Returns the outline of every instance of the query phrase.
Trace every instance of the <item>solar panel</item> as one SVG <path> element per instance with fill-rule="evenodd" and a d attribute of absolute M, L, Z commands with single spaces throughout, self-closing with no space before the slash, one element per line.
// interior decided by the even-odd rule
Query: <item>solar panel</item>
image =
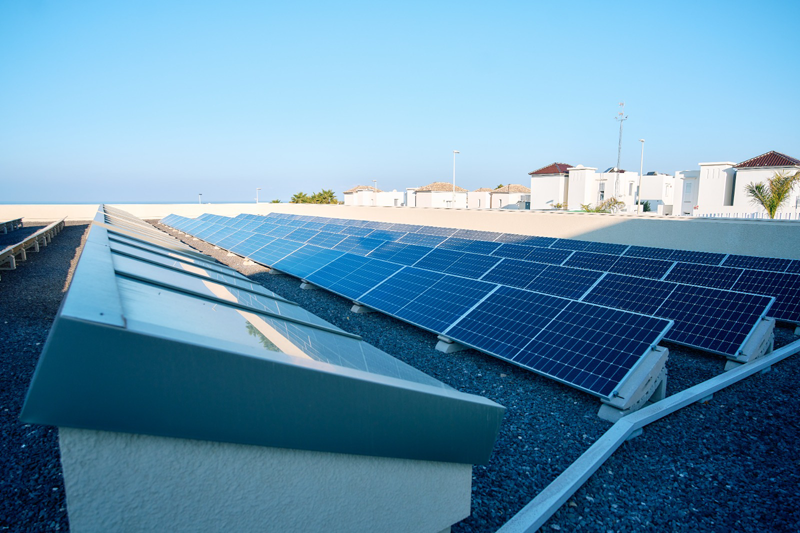
<path fill-rule="evenodd" d="M 759 257 L 739 255 L 728 255 L 722 266 L 743 268 L 757 270 L 763 270 L 777 272 L 783 272 L 790 266 L 791 260 L 787 259 Z"/>
<path fill-rule="evenodd" d="M 493 256 L 501 257 L 524 260 L 531 254 L 532 250 L 530 246 L 519 245 L 519 244 L 504 243 L 491 253 Z"/>
<path fill-rule="evenodd" d="M 768 314 L 776 319 L 800 325 L 800 275 L 793 274 L 745 270 L 733 288 L 734 290 L 772 296 L 777 300 Z"/>
<path fill-rule="evenodd" d="M 461 252 L 450 250 L 434 249 L 430 252 L 416 264 L 417 267 L 438 272 L 444 272 L 460 258 L 464 256 L 466 252 Z"/>
<path fill-rule="evenodd" d="M 303 246 L 303 243 L 281 239 L 276 240 L 246 256 L 253 261 L 260 263 L 267 266 L 272 266 L 281 259 Z"/>
<path fill-rule="evenodd" d="M 657 279 L 661 279 L 674 264 L 673 262 L 654 259 L 646 259 L 622 256 L 616 261 L 609 271 L 614 273 L 642 277 Z"/>
<path fill-rule="evenodd" d="M 332 248 L 334 249 L 354 254 L 362 255 L 366 255 L 378 247 L 386 242 L 378 239 L 373 239 L 366 237 L 360 237 L 350 236 Z"/>
<path fill-rule="evenodd" d="M 649 315 L 656 315 L 660 306 L 669 296 L 675 288 L 674 284 L 656 280 L 613 274 L 608 274 L 581 300 L 586 302 Z"/>
<path fill-rule="evenodd" d="M 566 308 L 541 332 L 513 358 L 513 362 L 594 394 L 604 397 L 610 397 L 615 389 L 632 370 L 641 357 L 657 344 L 670 326 L 670 321 L 579 302 L 570 302 Z"/>
<path fill-rule="evenodd" d="M 376 229 L 367 235 L 372 238 L 388 241 L 396 241 L 403 237 L 407 232 L 392 231 L 385 229 Z"/>
<path fill-rule="evenodd" d="M 416 233 L 421 234 L 441 236 L 449 237 L 456 233 L 458 230 L 454 228 L 446 228 L 430 226 L 421 226 L 417 229 Z"/>
<path fill-rule="evenodd" d="M 658 259 L 665 260 L 669 259 L 673 252 L 673 249 L 668 249 L 652 247 L 636 246 L 630 246 L 624 254 L 627 257 L 633 257 L 651 259 Z"/>
<path fill-rule="evenodd" d="M 528 255 L 527 260 L 537 262 L 557 265 L 562 263 L 574 253 L 569 250 L 541 248 L 532 248 L 532 252 Z"/>
<path fill-rule="evenodd" d="M 467 229 L 460 229 L 453 234 L 453 237 L 470 240 L 493 241 L 501 235 L 501 233 L 495 232 Z"/>
<path fill-rule="evenodd" d="M 527 289 L 555 296 L 559 296 L 574 299 L 579 299 L 588 289 L 594 285 L 603 274 L 599 272 L 560 266 L 550 265 L 528 284 Z"/>
<path fill-rule="evenodd" d="M 585 241 L 569 239 L 559 239 L 550 246 L 551 249 L 557 249 L 577 251 L 583 251 L 592 244 L 590 241 Z"/>
<path fill-rule="evenodd" d="M 731 289 L 744 271 L 743 269 L 707 265 L 684 263 L 677 263 L 674 268 L 670 271 L 664 280 L 685 284 L 698 285 L 707 287 L 723 289 Z"/>
<path fill-rule="evenodd" d="M 391 276 L 404 267 L 401 265 L 375 259 L 368 259 L 362 265 L 348 273 L 340 279 L 332 284 L 324 284 L 326 289 L 351 299 L 356 300 L 378 284 Z M 319 279 L 315 274 L 311 274 L 307 279 L 313 283 Z"/>
<path fill-rule="evenodd" d="M 313 237 L 319 233 L 317 230 L 308 229 L 304 228 L 299 228 L 286 235 L 285 239 L 300 242 L 306 242 Z"/>
<path fill-rule="evenodd" d="M 429 247 L 436 247 L 448 238 L 444 236 L 428 235 L 416 233 L 409 233 L 399 239 L 399 242 Z"/>
<path fill-rule="evenodd" d="M 375 231 L 371 228 L 348 226 L 341 229 L 340 233 L 348 235 L 363 237 Z"/>
<path fill-rule="evenodd" d="M 283 258 L 275 263 L 274 267 L 279 270 L 287 273 L 302 279 L 338 258 L 342 256 L 344 252 L 326 249 L 312 245 L 306 245 Z"/>
<path fill-rule="evenodd" d="M 400 243 L 398 242 L 386 242 L 369 253 L 367 257 L 379 259 L 410 266 L 418 261 L 432 250 L 431 248 Z"/>
<path fill-rule="evenodd" d="M 501 286 L 487 298 L 446 331 L 445 335 L 461 343 L 509 360 L 513 358 L 519 351 L 559 313 L 567 306 L 569 300 L 508 287 Z"/>
<path fill-rule="evenodd" d="M 276 240 L 276 238 L 261 234 L 254 234 L 238 244 L 231 247 L 229 250 L 244 257 L 248 256 L 257 250 Z"/>
<path fill-rule="evenodd" d="M 673 250 L 673 253 L 670 255 L 669 260 L 680 262 L 713 265 L 719 265 L 726 256 L 725 254 L 717 253 L 680 250 Z"/>
<path fill-rule="evenodd" d="M 787 273 L 791 273 L 800 274 L 800 260 L 795 259 L 791 261 L 790 265 L 787 267 L 786 271 Z"/>
<path fill-rule="evenodd" d="M 396 223 L 390 225 L 387 229 L 394 231 L 404 232 L 416 232 L 419 227 L 418 225 L 400 223 Z"/>
<path fill-rule="evenodd" d="M 253 233 L 245 230 L 239 230 L 221 240 L 217 244 L 217 246 L 223 249 L 229 250 L 236 245 L 253 235 Z"/>
<path fill-rule="evenodd" d="M 347 238 L 347 236 L 342 234 L 326 232 L 321 231 L 315 236 L 306 241 L 311 244 L 325 248 L 331 249 L 333 248 Z"/>
<path fill-rule="evenodd" d="M 564 264 L 564 266 L 601 271 L 608 271 L 614 264 L 618 260 L 619 256 L 613 255 L 575 251 Z"/>
<path fill-rule="evenodd" d="M 548 268 L 545 264 L 522 261 L 510 259 L 504 259 L 484 275 L 480 280 L 520 288 L 525 288 L 543 271 Z"/>
<path fill-rule="evenodd" d="M 439 244 L 439 248 L 444 249 L 462 251 L 489 255 L 502 245 L 498 243 L 452 237 Z"/>
<path fill-rule="evenodd" d="M 518 244 L 530 246 L 548 247 L 558 239 L 548 237 L 544 237 L 523 235 L 505 233 L 499 235 L 495 240 L 495 242 Z"/>
<path fill-rule="evenodd" d="M 444 278 L 445 274 L 407 267 L 360 297 L 358 301 L 363 304 L 380 310 L 390 315 L 394 315 L 421 293 L 437 282 Z"/>
<path fill-rule="evenodd" d="M 582 251 L 588 252 L 615 255 L 622 255 L 629 247 L 629 245 L 596 242 L 592 242 Z"/>

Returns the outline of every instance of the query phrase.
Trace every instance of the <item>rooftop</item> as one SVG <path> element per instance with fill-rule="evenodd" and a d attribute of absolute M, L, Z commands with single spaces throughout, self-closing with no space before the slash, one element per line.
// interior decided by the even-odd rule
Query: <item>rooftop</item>
<path fill-rule="evenodd" d="M 573 165 L 566 164 L 562 163 L 553 163 L 534 171 L 529 173 L 529 175 L 542 175 L 563 174 L 567 174 L 567 169 L 573 167 Z"/>
<path fill-rule="evenodd" d="M 531 193 L 530 188 L 517 184 L 509 184 L 493 190 L 491 194 L 497 194 L 520 193 Z"/>
<path fill-rule="evenodd" d="M 443 182 L 434 182 L 427 185 L 416 189 L 416 193 L 423 192 L 452 192 L 454 188 L 453 183 Z M 455 192 L 468 192 L 468 190 L 459 186 L 455 186 Z"/>
<path fill-rule="evenodd" d="M 740 169 L 745 168 L 779 167 L 785 167 L 800 166 L 800 160 L 775 151 L 771 151 L 733 166 Z"/>
<path fill-rule="evenodd" d="M 344 192 L 345 194 L 359 192 L 359 191 L 380 192 L 385 192 L 372 186 L 362 185 L 356 185 L 356 186 Z"/>

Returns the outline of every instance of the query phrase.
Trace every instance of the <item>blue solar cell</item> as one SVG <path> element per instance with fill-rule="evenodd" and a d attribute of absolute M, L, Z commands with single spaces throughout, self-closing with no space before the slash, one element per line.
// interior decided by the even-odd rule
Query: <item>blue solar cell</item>
<path fill-rule="evenodd" d="M 728 356 L 736 355 L 755 325 L 764 315 L 771 302 L 769 297 L 757 295 L 724 291 L 716 289 L 678 284 L 670 296 L 659 309 L 658 316 L 674 320 L 674 326 L 664 339 L 677 343 L 686 344 L 706 350 Z"/>
<path fill-rule="evenodd" d="M 398 242 L 429 247 L 436 247 L 448 238 L 444 236 L 426 235 L 415 233 L 409 233 L 401 238 Z"/>
<path fill-rule="evenodd" d="M 569 239 L 559 239 L 550 246 L 551 249 L 557 249 L 578 251 L 582 251 L 592 244 L 590 241 L 585 241 Z"/>
<path fill-rule="evenodd" d="M 800 260 L 794 259 L 787 268 L 785 272 L 790 273 L 800 274 Z"/>
<path fill-rule="evenodd" d="M 543 271 L 548 267 L 544 264 L 509 259 L 504 259 L 484 275 L 480 280 L 520 288 L 525 288 Z"/>
<path fill-rule="evenodd" d="M 661 279 L 674 263 L 668 261 L 630 257 L 619 257 L 609 272 L 634 276 L 656 279 Z"/>
<path fill-rule="evenodd" d="M 353 254 L 366 255 L 379 246 L 385 243 L 386 241 L 364 237 L 349 236 L 344 240 L 333 247 L 333 249 L 347 252 Z"/>
<path fill-rule="evenodd" d="M 375 259 L 367 259 L 367 262 L 347 274 L 333 284 L 325 285 L 325 288 L 343 296 L 355 300 L 372 289 L 378 284 L 390 277 L 404 267 L 401 265 Z M 315 275 L 311 274 L 308 279 L 313 282 Z"/>
<path fill-rule="evenodd" d="M 337 283 L 356 270 L 368 263 L 371 259 L 357 255 L 345 254 L 314 272 L 306 277 L 307 280 L 326 289 Z"/>
<path fill-rule="evenodd" d="M 300 242 L 306 242 L 313 237 L 319 233 L 319 231 L 311 229 L 302 228 L 298 228 L 293 231 L 285 236 L 285 239 Z"/>
<path fill-rule="evenodd" d="M 629 247 L 629 245 L 615 244 L 607 243 L 593 242 L 582 251 L 588 252 L 615 255 L 622 255 Z"/>
<path fill-rule="evenodd" d="M 469 240 L 493 241 L 501 235 L 502 233 L 478 230 L 461 229 L 452 235 L 452 236 L 457 238 Z"/>
<path fill-rule="evenodd" d="M 563 264 L 566 266 L 601 271 L 608 271 L 619 258 L 617 255 L 612 255 L 577 251 Z"/>
<path fill-rule="evenodd" d="M 390 225 L 388 229 L 393 231 L 406 232 L 411 232 L 411 233 L 415 232 L 419 229 L 418 225 L 398 223 Z"/>
<path fill-rule="evenodd" d="M 648 350 L 658 342 L 670 325 L 669 321 L 579 302 L 570 302 L 566 309 L 560 313 L 513 358 L 514 362 L 601 397 L 609 397 L 621 381 Z"/>
<path fill-rule="evenodd" d="M 287 235 L 295 231 L 297 228 L 293 226 L 278 226 L 266 233 L 273 237 L 279 238 L 283 238 Z"/>
<path fill-rule="evenodd" d="M 267 234 L 271 231 L 279 227 L 283 227 L 281 225 L 271 221 L 272 222 L 268 222 L 262 223 L 255 227 L 251 229 L 254 233 L 261 234 Z"/>
<path fill-rule="evenodd" d="M 560 312 L 567 306 L 569 300 L 508 287 L 501 286 L 450 328 L 444 332 L 448 337 L 461 343 L 509 360 L 515 355 Z"/>
<path fill-rule="evenodd" d="M 542 263 L 553 264 L 557 265 L 562 263 L 574 253 L 569 250 L 556 249 L 546 248 L 532 247 L 532 252 L 528 255 L 527 260 Z"/>
<path fill-rule="evenodd" d="M 329 223 L 331 224 L 327 224 L 319 231 L 323 231 L 331 233 L 339 233 L 348 226 L 343 225 L 334 223 Z"/>
<path fill-rule="evenodd" d="M 501 243 L 497 243 L 478 240 L 474 240 L 451 237 L 439 245 L 439 249 L 444 249 L 453 250 L 476 253 L 488 255 L 501 246 Z"/>
<path fill-rule="evenodd" d="M 725 254 L 716 253 L 681 250 L 673 250 L 673 251 L 668 260 L 686 263 L 691 263 L 713 265 L 715 266 L 720 264 L 725 257 Z"/>
<path fill-rule="evenodd" d="M 308 229 L 313 229 L 318 231 L 320 230 L 327 224 L 322 222 L 310 220 L 305 222 L 305 224 L 301 227 Z"/>
<path fill-rule="evenodd" d="M 274 267 L 279 270 L 300 278 L 305 278 L 312 273 L 342 256 L 345 252 L 340 252 L 311 245 L 306 245 L 280 260 L 275 263 Z"/>
<path fill-rule="evenodd" d="M 491 253 L 495 256 L 523 260 L 527 258 L 531 254 L 532 250 L 531 246 L 526 246 L 508 243 L 504 243 Z"/>
<path fill-rule="evenodd" d="M 744 271 L 742 269 L 725 267 L 686 263 L 677 263 L 665 278 L 666 281 L 722 289 L 731 289 Z"/>
<path fill-rule="evenodd" d="M 236 245 L 253 235 L 253 233 L 249 231 L 244 230 L 240 230 L 217 242 L 217 246 L 223 249 L 230 250 Z"/>
<path fill-rule="evenodd" d="M 302 243 L 280 239 L 276 240 L 248 255 L 251 260 L 268 266 L 272 266 L 281 259 L 305 245 Z"/>
<path fill-rule="evenodd" d="M 498 236 L 495 240 L 495 242 L 507 243 L 541 247 L 548 247 L 558 239 L 547 237 L 533 236 L 505 233 Z"/>
<path fill-rule="evenodd" d="M 434 249 L 415 264 L 416 267 L 437 272 L 444 272 L 460 258 L 464 256 L 466 252 L 461 252 L 450 250 Z"/>
<path fill-rule="evenodd" d="M 672 292 L 677 284 L 657 280 L 613 274 L 608 274 L 581 300 L 586 302 L 649 315 L 656 315 L 659 308 Z"/>
<path fill-rule="evenodd" d="M 261 234 L 255 234 L 236 245 L 231 247 L 230 251 L 242 256 L 247 257 L 252 253 L 275 240 L 276 238 Z"/>
<path fill-rule="evenodd" d="M 429 289 L 435 283 L 443 279 L 445 275 L 440 273 L 407 267 L 359 298 L 359 302 L 394 316 L 402 308 L 408 304 L 415 298 Z"/>
<path fill-rule="evenodd" d="M 550 265 L 533 280 L 528 285 L 525 289 L 552 295 L 575 299 L 579 299 L 603 274 L 599 272 L 552 265 Z"/>
<path fill-rule="evenodd" d="M 729 255 L 723 263 L 723 266 L 732 267 L 736 267 L 755 270 L 761 270 L 777 272 L 784 272 L 790 266 L 791 260 L 789 259 L 772 258 L 738 255 Z"/>
<path fill-rule="evenodd" d="M 220 241 L 238 231 L 235 227 L 223 227 L 218 231 L 206 237 L 207 238 L 203 239 L 212 244 L 217 245 Z"/>
<path fill-rule="evenodd" d="M 317 235 L 309 239 L 307 243 L 326 248 L 331 249 L 333 248 L 347 238 L 347 236 L 338 233 L 320 232 Z"/>
<path fill-rule="evenodd" d="M 416 232 L 417 234 L 421 234 L 441 236 L 449 237 L 456 233 L 458 230 L 454 228 L 448 228 L 429 226 L 419 226 Z"/>
<path fill-rule="evenodd" d="M 396 313 L 397 317 L 434 332 L 442 332 L 451 324 L 496 287 L 496 285 L 459 277 L 444 275 L 440 280 L 432 284 Z"/>
<path fill-rule="evenodd" d="M 406 232 L 395 231 L 391 231 L 386 229 L 376 229 L 367 235 L 369 238 L 373 238 L 388 241 L 397 241 L 404 236 Z"/>
<path fill-rule="evenodd" d="M 368 257 L 374 258 L 410 266 L 418 261 L 432 250 L 432 248 L 405 244 L 394 242 L 386 242 L 368 254 Z"/>
<path fill-rule="evenodd" d="M 497 264 L 502 259 L 484 255 L 465 253 L 444 271 L 444 273 L 476 279 L 480 278 Z M 415 266 L 419 267 L 419 263 Z"/>
<path fill-rule="evenodd" d="M 657 259 L 668 260 L 674 251 L 673 249 L 658 248 L 654 247 L 634 246 L 630 246 L 625 253 L 625 257 L 631 257 L 651 259 Z"/>
<path fill-rule="evenodd" d="M 778 320 L 800 324 L 800 275 L 796 274 L 779 273 L 754 270 L 745 270 L 734 287 L 734 290 L 758 294 L 762 294 L 775 297 L 776 300 L 768 315 Z"/>
<path fill-rule="evenodd" d="M 354 226 L 348 226 L 341 229 L 340 233 L 347 235 L 362 237 L 366 236 L 375 230 L 371 228 L 360 227 Z"/>

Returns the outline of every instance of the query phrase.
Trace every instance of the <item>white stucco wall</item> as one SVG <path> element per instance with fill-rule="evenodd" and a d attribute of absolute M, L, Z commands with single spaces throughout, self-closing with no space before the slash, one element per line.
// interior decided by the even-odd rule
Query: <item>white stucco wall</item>
<path fill-rule="evenodd" d="M 452 203 L 454 196 L 452 192 L 446 191 L 417 191 L 416 196 L 416 207 L 434 207 L 439 208 L 452 207 Z M 455 192 L 455 208 L 466 208 L 467 202 L 467 192 Z"/>
<path fill-rule="evenodd" d="M 698 207 L 698 211 L 706 211 L 715 210 L 726 205 L 730 205 L 731 196 L 733 192 L 733 186 L 735 170 L 732 162 L 716 162 L 712 163 L 700 163 L 700 168 L 696 194 L 696 204 Z"/>
<path fill-rule="evenodd" d="M 751 183 L 755 183 L 766 182 L 768 178 L 774 177 L 775 172 L 785 171 L 783 172 L 793 173 L 799 171 L 798 167 L 789 167 L 781 168 L 776 167 L 772 168 L 746 169 L 736 170 L 735 187 L 733 198 L 733 203 L 734 211 L 743 212 L 764 212 L 763 208 L 754 205 L 750 200 L 745 190 L 746 186 Z M 790 196 L 789 200 L 779 212 L 794 212 L 797 205 L 800 194 L 800 187 L 795 187 Z"/>
<path fill-rule="evenodd" d="M 553 175 L 540 175 L 531 177 L 530 194 L 531 200 L 531 209 L 552 209 L 554 205 L 561 203 L 565 203 L 564 193 L 566 177 L 562 174 L 555 174 Z"/>
<path fill-rule="evenodd" d="M 313 452 L 66 428 L 60 428 L 59 434 L 71 532 L 142 531 L 199 532 L 205 531 L 344 532 L 439 532 L 470 515 L 471 465 L 464 465 Z"/>
<path fill-rule="evenodd" d="M 580 210 L 582 204 L 596 204 L 597 198 L 596 168 L 590 167 L 585 167 L 579 166 L 568 169 L 569 179 L 568 210 Z"/>
<path fill-rule="evenodd" d="M 479 192 L 475 191 L 471 191 L 467 193 L 468 199 L 468 209 L 486 209 L 490 208 L 490 204 L 491 198 L 489 191 L 483 191 Z"/>
<path fill-rule="evenodd" d="M 351 193 L 344 193 L 344 205 L 363 206 L 380 206 L 384 207 L 401 206 L 405 203 L 405 193 L 396 191 L 384 191 L 376 193 L 368 190 L 362 190 Z"/>

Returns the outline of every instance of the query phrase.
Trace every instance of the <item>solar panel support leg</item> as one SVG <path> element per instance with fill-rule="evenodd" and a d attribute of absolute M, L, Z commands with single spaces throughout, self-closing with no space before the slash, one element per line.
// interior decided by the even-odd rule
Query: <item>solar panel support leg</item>
<path fill-rule="evenodd" d="M 756 360 L 773 351 L 774 347 L 774 338 L 775 318 L 764 318 L 755 327 L 737 355 L 729 359 L 726 363 L 724 369 L 726 371 L 736 368 L 743 364 Z"/>
<path fill-rule="evenodd" d="M 468 347 L 462 345 L 453 341 L 453 340 L 443 336 L 439 335 L 438 338 L 438 342 L 435 348 L 438 351 L 445 353 L 454 353 L 468 349 Z"/>
<path fill-rule="evenodd" d="M 667 373 L 666 363 L 669 352 L 666 348 L 656 346 L 643 356 L 640 362 L 631 374 L 621 384 L 617 391 L 617 395 L 610 398 L 601 398 L 602 404 L 598 412 L 600 418 L 614 423 L 626 415 L 639 409 L 647 404 L 662 400 L 666 395 Z"/>
<path fill-rule="evenodd" d="M 270 268 L 268 272 L 268 274 L 273 275 L 280 275 L 284 273 L 273 268 Z"/>
<path fill-rule="evenodd" d="M 354 305 L 350 308 L 351 312 L 361 314 L 370 313 L 374 312 L 374 310 L 359 303 L 354 302 Z"/>
<path fill-rule="evenodd" d="M 300 289 L 307 290 L 317 290 L 316 286 L 304 280 L 302 280 L 300 285 Z"/>
<path fill-rule="evenodd" d="M 797 327 L 796 328 L 794 334 L 800 336 L 800 326 L 799 326 Z"/>

